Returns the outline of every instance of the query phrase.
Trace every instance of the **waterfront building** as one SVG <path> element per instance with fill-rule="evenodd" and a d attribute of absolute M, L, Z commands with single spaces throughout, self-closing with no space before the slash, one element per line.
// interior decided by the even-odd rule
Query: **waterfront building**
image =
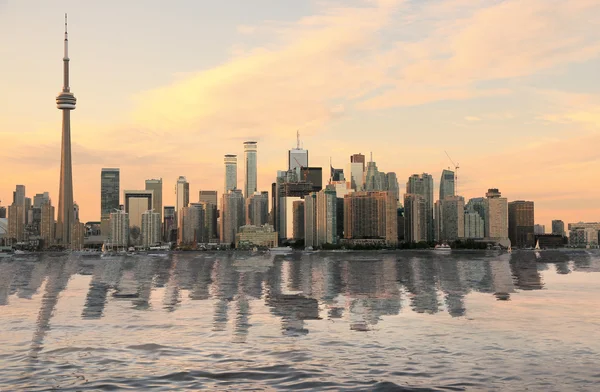
<path fill-rule="evenodd" d="M 141 226 L 142 246 L 146 248 L 155 245 L 159 244 L 161 241 L 161 216 L 163 215 L 158 213 L 153 210 L 147 210 L 142 215 L 142 222 Z"/>
<path fill-rule="evenodd" d="M 441 174 L 439 194 L 439 200 L 443 200 L 447 196 L 455 196 L 455 173 L 452 171 L 444 169 Z"/>
<path fill-rule="evenodd" d="M 120 202 L 120 169 L 116 168 L 101 168 L 101 193 L 100 197 L 101 205 L 101 234 L 107 238 L 110 230 L 110 214 L 119 208 Z"/>
<path fill-rule="evenodd" d="M 483 239 L 485 236 L 485 227 L 484 220 L 478 212 L 471 210 L 472 211 L 466 210 L 464 217 L 464 237 L 467 239 Z"/>
<path fill-rule="evenodd" d="M 237 189 L 233 189 L 222 195 L 221 224 L 221 243 L 227 245 L 233 244 L 235 241 L 236 235 L 240 227 L 244 225 L 244 199 L 242 191 Z"/>
<path fill-rule="evenodd" d="M 296 240 L 305 239 L 305 204 L 304 200 L 298 200 L 293 202 L 293 239 Z"/>
<path fill-rule="evenodd" d="M 181 220 L 182 229 L 181 231 L 180 244 L 193 245 L 200 243 L 208 243 L 205 229 L 206 225 L 206 213 L 205 208 L 209 203 L 191 203 L 190 205 L 182 209 Z"/>
<path fill-rule="evenodd" d="M 72 170 L 70 111 L 75 109 L 76 103 L 76 98 L 70 90 L 69 75 L 68 39 L 67 26 L 67 20 L 65 15 L 64 49 L 63 62 L 63 87 L 56 99 L 58 109 L 62 111 L 62 130 L 61 153 L 61 162 L 59 192 L 59 199 L 57 213 L 57 220 L 56 239 L 58 244 L 66 248 L 70 248 L 72 241 L 72 232 L 75 222 L 73 204 L 74 204 Z"/>
<path fill-rule="evenodd" d="M 563 221 L 561 220 L 552 220 L 552 234 L 565 236 L 565 225 Z"/>
<path fill-rule="evenodd" d="M 128 215 L 129 227 L 129 244 L 133 246 L 142 246 L 142 215 L 147 211 L 153 208 L 153 190 L 125 190 L 124 195 L 125 211 Z"/>
<path fill-rule="evenodd" d="M 580 222 L 576 223 L 568 223 L 569 237 L 569 245 L 576 247 L 586 247 L 588 246 L 593 247 L 598 245 L 598 235 L 600 231 L 600 222 Z"/>
<path fill-rule="evenodd" d="M 162 222 L 162 214 L 163 210 L 162 201 L 163 186 L 162 179 L 149 179 L 145 181 L 145 190 L 149 190 L 153 191 L 153 208 L 154 212 L 159 214 L 159 222 Z"/>
<path fill-rule="evenodd" d="M 258 226 L 262 226 L 268 223 L 268 207 L 269 199 L 268 192 L 264 191 L 265 192 L 254 192 L 250 197 L 246 199 L 246 215 L 245 224 L 248 225 Z"/>
<path fill-rule="evenodd" d="M 306 182 L 287 182 L 285 178 L 278 176 L 277 181 L 274 185 L 275 194 L 272 212 L 272 217 L 275 224 L 274 230 L 278 233 L 280 239 L 285 240 L 292 237 L 293 233 L 293 202 L 302 199 L 307 195 L 311 193 L 313 189 L 313 184 Z"/>
<path fill-rule="evenodd" d="M 465 237 L 464 228 L 464 214 L 464 198 L 461 196 L 445 196 L 445 199 L 439 201 L 439 241 L 444 242 L 449 242 L 464 238 Z"/>
<path fill-rule="evenodd" d="M 535 240 L 537 246 L 538 242 L 541 249 L 559 248 L 564 247 L 565 243 L 563 235 L 557 234 L 539 234 L 535 236 Z"/>
<path fill-rule="evenodd" d="M 426 173 L 420 174 L 422 175 L 414 174 L 409 177 L 406 187 L 406 194 L 412 194 L 421 195 L 424 200 L 425 206 L 424 215 L 425 213 L 426 235 L 426 241 L 434 241 L 434 233 L 435 229 L 434 225 L 433 204 L 434 206 L 433 197 L 433 189 L 434 185 L 432 176 Z"/>
<path fill-rule="evenodd" d="M 534 235 L 544 235 L 545 233 L 545 225 L 537 224 L 535 224 L 534 227 Z"/>
<path fill-rule="evenodd" d="M 169 242 L 177 242 L 177 233 L 176 210 L 176 206 L 165 206 L 163 210 L 163 241 L 168 243 Z"/>
<path fill-rule="evenodd" d="M 415 242 L 415 243 L 427 241 L 427 205 L 423 196 L 419 194 L 405 194 L 404 199 L 404 241 L 408 243 Z"/>
<path fill-rule="evenodd" d="M 21 242 L 25 240 L 25 205 L 16 205 L 14 204 L 8 207 L 8 231 L 7 238 L 12 241 Z"/>
<path fill-rule="evenodd" d="M 246 225 L 241 227 L 235 237 L 235 248 L 248 248 L 256 246 L 272 248 L 277 246 L 278 240 L 278 234 L 274 231 L 273 226 L 267 224 L 262 226 Z"/>
<path fill-rule="evenodd" d="M 253 141 L 245 141 L 244 144 L 244 167 L 245 171 L 244 182 L 244 195 L 247 199 L 257 191 L 257 142 Z"/>
<path fill-rule="evenodd" d="M 494 188 L 490 188 L 486 194 L 486 202 L 485 208 L 486 214 L 486 220 L 485 233 L 487 239 L 500 240 L 508 239 L 508 203 L 506 198 L 502 197 L 498 189 Z"/>
<path fill-rule="evenodd" d="M 487 214 L 486 208 L 487 204 L 485 197 L 478 197 L 476 198 L 471 198 L 465 206 L 465 210 L 469 212 L 475 212 L 479 214 L 484 223 L 484 231 L 485 229 L 485 225 Z"/>
<path fill-rule="evenodd" d="M 129 243 L 129 230 L 130 226 L 129 219 L 129 214 L 123 210 L 120 209 L 110 213 L 110 226 L 108 246 L 110 247 L 121 248 L 127 247 Z"/>
<path fill-rule="evenodd" d="M 368 192 L 356 192 L 346 195 L 344 199 L 344 238 L 349 240 L 372 239 L 383 239 L 388 246 L 395 246 L 397 242 L 397 204 L 392 193 L 384 191 L 380 192 Z"/>
<path fill-rule="evenodd" d="M 334 244 L 338 242 L 337 216 L 338 218 L 337 209 L 338 204 L 335 191 L 330 189 L 326 189 L 312 193 L 305 198 L 305 209 L 304 213 L 305 231 L 304 237 L 306 246 L 318 247 L 324 244 Z"/>
<path fill-rule="evenodd" d="M 534 201 L 519 201 L 521 200 L 508 203 L 508 232 L 509 238 L 513 247 L 531 247 L 535 246 L 534 237 L 535 233 L 534 228 Z"/>

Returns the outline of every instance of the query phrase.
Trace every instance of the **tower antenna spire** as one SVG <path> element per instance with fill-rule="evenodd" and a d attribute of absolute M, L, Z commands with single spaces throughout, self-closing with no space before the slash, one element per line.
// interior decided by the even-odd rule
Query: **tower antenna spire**
<path fill-rule="evenodd" d="M 297 149 L 300 149 L 300 137 L 299 130 L 297 130 Z"/>

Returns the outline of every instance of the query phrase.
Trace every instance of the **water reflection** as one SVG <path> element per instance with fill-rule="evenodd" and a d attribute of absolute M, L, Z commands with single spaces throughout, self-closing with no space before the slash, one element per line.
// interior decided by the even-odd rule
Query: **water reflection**
<path fill-rule="evenodd" d="M 212 332 L 227 331 L 230 324 L 234 342 L 245 342 L 252 327 L 252 311 L 257 301 L 279 320 L 282 335 L 300 336 L 310 333 L 310 320 L 327 320 L 346 319 L 351 330 L 368 330 L 373 328 L 386 316 L 408 311 L 424 314 L 446 312 L 453 317 L 465 316 L 468 312 L 464 297 L 473 292 L 488 293 L 492 299 L 507 300 L 519 290 L 538 290 L 544 287 L 540 272 L 552 267 L 557 274 L 568 274 L 574 271 L 600 271 L 600 259 L 597 253 L 586 251 L 542 252 L 541 258 L 533 252 L 521 252 L 512 254 L 454 253 L 442 256 L 426 252 L 321 254 L 281 256 L 253 256 L 237 253 L 174 254 L 167 258 L 134 257 L 109 260 L 71 256 L 57 257 L 44 256 L 24 261 L 5 260 L 0 263 L 0 305 L 9 306 L 13 296 L 19 299 L 30 300 L 41 293 L 41 303 L 31 343 L 32 355 L 41 350 L 57 304 L 73 276 L 87 277 L 89 282 L 80 314 L 82 319 L 93 322 L 105 316 L 106 310 L 113 302 L 129 304 L 132 312 L 160 311 L 175 315 L 182 305 L 191 300 L 200 311 L 212 313 Z"/>

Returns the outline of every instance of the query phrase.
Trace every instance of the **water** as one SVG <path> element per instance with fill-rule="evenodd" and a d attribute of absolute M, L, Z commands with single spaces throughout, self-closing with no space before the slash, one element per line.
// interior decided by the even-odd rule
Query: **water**
<path fill-rule="evenodd" d="M 543 252 L 539 258 L 532 252 L 507 254 L 467 252 L 442 255 L 431 252 L 377 252 L 297 254 L 271 257 L 237 253 L 204 253 L 172 254 L 165 258 L 127 257 L 111 260 L 90 257 L 46 255 L 0 262 L 0 391 L 66 390 L 288 390 L 537 390 L 541 391 L 596 390 L 600 377 L 600 274 L 600 254 L 596 251 Z"/>

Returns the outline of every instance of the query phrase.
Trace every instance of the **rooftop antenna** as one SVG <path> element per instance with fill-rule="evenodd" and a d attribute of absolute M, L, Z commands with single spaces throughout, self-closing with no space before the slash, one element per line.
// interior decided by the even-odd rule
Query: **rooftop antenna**
<path fill-rule="evenodd" d="M 373 162 L 373 154 L 374 153 L 370 152 L 370 162 Z"/>
<path fill-rule="evenodd" d="M 297 149 L 300 149 L 300 137 L 299 130 L 297 130 Z"/>

